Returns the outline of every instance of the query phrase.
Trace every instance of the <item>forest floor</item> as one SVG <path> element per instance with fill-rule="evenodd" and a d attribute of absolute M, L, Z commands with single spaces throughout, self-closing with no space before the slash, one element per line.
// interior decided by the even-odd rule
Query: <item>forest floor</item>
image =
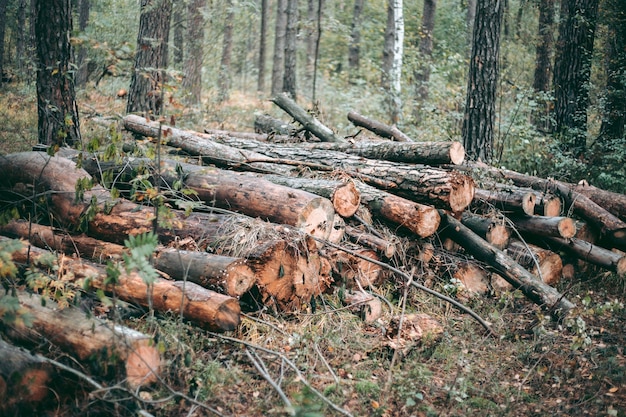
<path fill-rule="evenodd" d="M 282 394 L 292 403 L 291 415 L 308 416 L 342 415 L 306 385 L 315 389 L 333 404 L 355 416 L 626 416 L 626 280 L 592 269 L 572 281 L 559 283 L 557 288 L 578 306 L 562 324 L 542 315 L 541 311 L 518 292 L 496 293 L 467 301 L 467 305 L 492 325 L 497 336 L 488 336 L 474 320 L 439 300 L 389 279 L 377 292 L 386 302 L 381 320 L 369 325 L 341 307 L 338 294 L 325 294 L 315 305 L 298 314 L 277 314 L 270 311 L 247 311 L 238 330 L 225 334 L 212 334 L 180 321 L 174 316 L 154 318 L 136 309 L 122 317 L 125 324 L 156 336 L 168 365 L 164 369 L 162 382 L 140 393 L 143 403 L 117 396 L 80 396 L 88 390 L 79 390 L 73 400 L 53 405 L 46 415 L 136 415 L 139 407 L 155 416 L 192 415 L 282 416 L 290 413 Z M 37 123 L 34 93 L 11 90 L 0 94 L 0 148 L 2 154 L 29 149 L 35 140 Z M 251 131 L 253 110 L 268 110 L 270 104 L 241 94 L 223 105 L 180 118 L 190 129 L 214 128 Z M 385 333 L 392 317 L 400 314 L 404 311 L 426 313 L 439 320 L 444 329 L 441 339 L 424 342 L 401 354 L 390 349 Z M 81 107 L 82 131 L 86 141 L 107 131 L 89 120 L 90 116 L 111 116 L 124 111 L 124 100 L 117 99 L 113 89 L 85 93 Z M 194 402 L 172 395 L 172 390 L 187 394 Z M 446 282 L 434 282 L 435 288 L 445 292 Z M 422 274 L 417 272 L 414 279 L 422 281 Z"/>

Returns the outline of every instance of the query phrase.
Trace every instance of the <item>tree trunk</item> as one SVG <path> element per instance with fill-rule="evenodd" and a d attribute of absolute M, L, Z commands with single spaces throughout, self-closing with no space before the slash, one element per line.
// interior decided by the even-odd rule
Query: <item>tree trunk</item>
<path fill-rule="evenodd" d="M 414 113 L 418 122 L 421 118 L 421 109 L 424 103 L 428 100 L 429 90 L 429 83 L 431 71 L 433 44 L 433 32 L 435 21 L 435 16 L 437 0 L 424 0 L 422 22 L 418 46 L 420 61 L 414 75 L 416 86 L 416 105 Z"/>
<path fill-rule="evenodd" d="M 31 316 L 32 326 L 16 325 L 8 329 L 5 333 L 11 340 L 40 344 L 43 339 L 54 346 L 58 347 L 83 363 L 88 363 L 96 369 L 102 371 L 113 365 L 116 371 L 124 376 L 129 386 L 133 389 L 156 382 L 160 372 L 161 358 L 153 339 L 149 336 L 129 328 L 88 316 L 83 312 L 70 306 L 61 309 L 54 301 L 48 299 L 44 300 L 39 296 L 19 291 L 18 298 L 20 307 Z M 19 262 L 28 261 L 25 247 L 17 257 Z M 36 252 L 30 255 L 36 256 L 40 253 Z"/>
<path fill-rule="evenodd" d="M 134 68 L 131 78 L 126 111 L 130 113 L 143 113 L 150 117 L 162 114 L 163 110 L 162 93 L 165 81 L 165 71 L 167 67 L 168 41 L 172 7 L 172 0 L 141 0 L 141 12 Z"/>
<path fill-rule="evenodd" d="M 76 71 L 75 84 L 79 87 L 85 86 L 89 74 L 87 56 L 87 47 L 82 43 L 77 47 L 76 56 Z M 90 11 L 90 0 L 80 0 L 79 7 L 79 31 L 83 36 L 88 24 Z"/>
<path fill-rule="evenodd" d="M 259 39 L 259 48 L 257 84 L 257 91 L 263 93 L 265 90 L 266 56 L 267 48 L 267 35 L 269 15 L 269 0 L 261 0 L 261 23 Z"/>
<path fill-rule="evenodd" d="M 493 150 L 496 94 L 497 90 L 499 57 L 500 31 L 504 7 L 499 0 L 485 0 L 478 2 L 475 21 L 469 72 L 462 134 L 464 147 L 468 158 L 472 160 L 481 160 L 488 163 L 492 160 Z"/>
<path fill-rule="evenodd" d="M 347 118 L 356 126 L 363 127 L 382 137 L 401 142 L 413 142 L 413 140 L 394 126 L 390 126 L 385 124 L 365 117 L 353 111 L 349 111 Z"/>
<path fill-rule="evenodd" d="M 626 117 L 626 22 L 626 3 L 622 0 L 607 0 L 604 7 L 608 18 L 608 33 L 605 39 L 606 87 L 602 121 L 599 138 L 606 149 L 611 149 L 609 145 L 620 146 L 618 140 L 624 137 Z"/>
<path fill-rule="evenodd" d="M 37 99 L 39 143 L 48 145 L 61 146 L 65 144 L 72 146 L 81 142 L 79 115 L 75 94 L 72 72 L 70 68 L 71 50 L 70 37 L 72 30 L 72 22 L 71 5 L 69 0 L 35 0 L 35 30 L 37 41 L 37 55 L 38 59 L 37 80 Z"/>
<path fill-rule="evenodd" d="M 185 56 L 184 50 L 185 46 L 184 35 L 185 29 L 188 28 L 187 19 L 188 19 L 186 9 L 188 10 L 187 5 L 183 2 L 176 2 L 173 4 L 172 17 L 173 47 L 173 62 L 178 69 L 183 63 Z"/>
<path fill-rule="evenodd" d="M 287 4 L 288 0 L 277 0 L 274 47 L 271 89 L 271 95 L 276 96 L 284 92 L 283 85 L 285 62 L 285 54 L 286 40 L 285 40 L 287 25 Z"/>
<path fill-rule="evenodd" d="M 491 266 L 515 288 L 520 288 L 524 295 L 547 311 L 555 314 L 559 317 L 565 317 L 575 306 L 561 294 L 551 287 L 542 282 L 504 253 L 486 242 L 468 228 L 440 209 L 443 230 L 477 259 L 487 263 Z"/>
<path fill-rule="evenodd" d="M 297 37 L 298 15 L 298 0 L 287 0 L 287 21 L 285 35 L 284 74 L 282 91 L 286 93 L 295 101 L 297 100 L 297 87 L 296 83 L 297 65 Z"/>
<path fill-rule="evenodd" d="M 355 0 L 352 18 L 350 40 L 348 51 L 348 65 L 351 72 L 351 78 L 354 78 L 355 72 L 358 73 L 360 66 L 360 59 L 361 37 L 360 29 L 361 25 L 361 15 L 365 0 Z"/>
<path fill-rule="evenodd" d="M 234 4 L 232 0 L 228 0 L 226 4 L 227 12 L 223 34 L 222 56 L 221 57 L 220 68 L 218 80 L 218 102 L 223 102 L 229 99 L 231 84 L 231 66 L 233 43 L 234 13 Z"/>
<path fill-rule="evenodd" d="M 550 92 L 550 81 L 552 74 L 552 59 L 554 40 L 553 29 L 554 31 L 554 0 L 540 0 L 539 5 L 538 41 L 536 47 L 536 57 L 534 75 L 533 88 L 535 92 L 544 94 Z M 544 131 L 548 131 L 549 125 L 550 114 L 548 101 L 540 94 L 538 101 L 539 105 L 537 110 L 533 116 L 533 121 L 536 127 Z"/>
<path fill-rule="evenodd" d="M 8 0 L 0 0 L 0 87 L 4 80 L 4 62 L 5 42 L 6 20 Z"/>
<path fill-rule="evenodd" d="M 586 149 L 587 119 L 587 109 L 589 105 L 589 86 L 596 21 L 599 0 L 561 0 L 561 15 L 559 27 L 559 36 L 556 49 L 554 76 L 554 109 L 555 129 L 557 133 L 564 135 L 562 146 L 564 151 L 570 152 L 577 157 L 582 155 Z"/>
<path fill-rule="evenodd" d="M 191 105 L 197 106 L 201 104 L 202 90 L 202 69 L 204 54 L 204 29 L 205 21 L 204 17 L 206 0 L 193 0 L 188 3 L 187 14 L 187 49 L 186 58 L 184 62 L 184 70 L 185 76 L 183 80 L 182 86 L 186 93 L 186 102 Z M 225 37 L 227 30 L 225 28 Z"/>

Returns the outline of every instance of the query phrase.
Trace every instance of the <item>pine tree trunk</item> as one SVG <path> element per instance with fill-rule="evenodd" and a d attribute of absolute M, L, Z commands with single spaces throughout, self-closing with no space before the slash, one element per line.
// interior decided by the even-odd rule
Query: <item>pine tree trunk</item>
<path fill-rule="evenodd" d="M 285 56 L 287 21 L 287 4 L 288 0 L 277 0 L 274 47 L 271 88 L 271 95 L 276 96 L 284 91 L 283 85 L 285 62 Z"/>
<path fill-rule="evenodd" d="M 141 0 L 141 12 L 134 68 L 131 78 L 126 111 L 130 113 L 144 113 L 150 117 L 162 114 L 164 104 L 161 97 L 161 91 L 164 86 L 165 78 L 165 69 L 167 65 L 168 43 L 172 6 L 172 0 Z"/>
<path fill-rule="evenodd" d="M 352 78 L 354 76 L 353 72 L 357 72 L 360 67 L 360 61 L 361 35 L 360 31 L 361 23 L 361 15 L 365 0 L 355 0 L 352 19 L 350 40 L 348 52 L 348 63 Z"/>
<path fill-rule="evenodd" d="M 35 28 L 37 43 L 38 66 L 37 73 L 37 98 L 39 143 L 59 146 L 66 144 L 71 146 L 81 142 L 78 107 L 76 102 L 73 78 L 70 68 L 71 50 L 70 37 L 72 30 L 72 24 L 71 5 L 69 0 L 35 0 L 35 7 L 36 21 Z"/>
<path fill-rule="evenodd" d="M 186 101 L 191 105 L 198 105 L 201 103 L 202 87 L 202 67 L 204 55 L 204 30 L 205 20 L 203 14 L 206 0 L 193 0 L 189 2 L 187 12 L 187 46 L 186 57 L 184 67 L 185 77 L 183 80 L 183 87 L 186 92 Z"/>
<path fill-rule="evenodd" d="M 297 65 L 296 67 L 297 59 L 297 43 L 298 7 L 298 0 L 287 0 L 287 23 L 285 35 L 284 77 L 283 80 L 283 92 L 288 93 L 291 98 L 295 101 L 297 100 L 297 85 L 296 81 Z"/>
<path fill-rule="evenodd" d="M 233 2 L 229 0 L 226 5 L 227 12 L 223 34 L 222 54 L 220 64 L 220 68 L 218 82 L 218 101 L 221 102 L 228 100 L 230 94 L 231 82 L 231 66 L 233 43 L 234 13 L 234 7 Z"/>
<path fill-rule="evenodd" d="M 264 92 L 265 90 L 266 57 L 267 49 L 267 35 L 269 15 L 269 0 L 261 0 L 261 23 L 259 39 L 259 46 L 258 69 L 257 92 Z"/>

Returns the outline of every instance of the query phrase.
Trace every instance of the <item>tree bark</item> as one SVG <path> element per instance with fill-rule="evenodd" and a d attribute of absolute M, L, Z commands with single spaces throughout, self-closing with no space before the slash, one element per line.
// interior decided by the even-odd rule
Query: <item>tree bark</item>
<path fill-rule="evenodd" d="M 587 109 L 589 105 L 589 84 L 591 72 L 591 64 L 599 0 L 561 0 L 561 15 L 559 27 L 559 36 L 557 41 L 553 83 L 554 91 L 554 109 L 555 129 L 557 133 L 565 135 L 562 145 L 564 150 L 571 153 L 577 157 L 582 155 L 586 150 L 587 118 Z"/>
<path fill-rule="evenodd" d="M 350 121 L 356 126 L 363 127 L 382 137 L 400 142 L 413 142 L 413 140 L 394 126 L 390 126 L 380 122 L 365 117 L 359 114 L 354 111 L 350 111 L 347 116 Z"/>
<path fill-rule="evenodd" d="M 551 248 L 556 251 L 565 251 L 574 255 L 579 259 L 615 272 L 621 277 L 626 277 L 626 256 L 603 248 L 578 238 L 565 239 L 554 237 L 546 237 L 544 240 L 548 242 Z"/>
<path fill-rule="evenodd" d="M 511 237 L 511 233 L 508 227 L 501 221 L 494 219 L 472 214 L 467 212 L 464 212 L 461 219 L 462 224 L 466 226 L 499 250 L 502 250 L 507 247 Z"/>
<path fill-rule="evenodd" d="M 389 259 L 393 258 L 396 252 L 396 243 L 391 241 L 363 231 L 354 227 L 349 226 L 345 228 L 346 233 L 352 242 L 375 250 L 386 258 Z"/>
<path fill-rule="evenodd" d="M 267 35 L 269 15 L 269 0 L 261 0 L 261 16 L 259 42 L 258 72 L 257 77 L 257 92 L 264 92 L 265 90 L 266 57 L 267 49 Z"/>
<path fill-rule="evenodd" d="M 285 35 L 285 45 L 283 83 L 282 91 L 286 93 L 295 101 L 297 100 L 297 85 L 296 80 L 297 66 L 296 68 L 297 60 L 297 47 L 296 43 L 297 39 L 298 11 L 298 0 L 287 0 L 287 21 Z"/>
<path fill-rule="evenodd" d="M 58 347 L 80 361 L 89 363 L 97 370 L 104 370 L 113 364 L 118 372 L 124 376 L 130 388 L 133 389 L 156 382 L 161 370 L 161 358 L 157 348 L 151 337 L 129 328 L 92 317 L 73 307 L 60 308 L 53 300 L 42 300 L 40 296 L 19 291 L 18 298 L 20 307 L 31 316 L 32 326 L 28 327 L 22 324 L 11 326 L 5 333 L 11 340 L 39 344 L 43 339 Z M 20 262 L 26 261 L 25 249 L 19 252 L 25 256 L 18 256 Z"/>
<path fill-rule="evenodd" d="M 534 193 L 521 190 L 492 190 L 478 189 L 475 190 L 474 200 L 480 202 L 488 206 L 492 206 L 500 210 L 507 211 L 524 213 L 528 215 L 533 215 L 536 201 L 536 197 Z"/>
<path fill-rule="evenodd" d="M 421 119 L 421 109 L 424 103 L 428 100 L 429 92 L 429 83 L 431 71 L 433 44 L 433 32 L 435 21 L 435 16 L 437 0 L 424 0 L 422 20 L 418 46 L 420 61 L 418 67 L 415 71 L 414 76 L 416 83 L 416 107 L 414 113 L 417 117 L 417 121 Z"/>
<path fill-rule="evenodd" d="M 464 159 L 464 151 L 460 142 L 421 142 L 399 143 L 384 141 L 363 142 L 347 143 L 338 144 L 334 143 L 313 143 L 300 145 L 304 148 L 318 150 L 332 150 L 360 156 L 364 158 L 397 162 L 412 163 L 428 165 L 452 164 L 457 165 L 462 163 Z"/>
<path fill-rule="evenodd" d="M 197 105 L 201 104 L 202 88 L 202 68 L 204 56 L 204 30 L 205 20 L 203 14 L 206 0 L 193 0 L 188 3 L 187 10 L 187 33 L 186 40 L 187 50 L 185 55 L 184 68 L 184 76 L 182 84 L 183 89 L 186 91 L 185 100 L 190 105 Z M 225 37 L 227 30 L 225 27 Z"/>
<path fill-rule="evenodd" d="M 79 116 L 74 87 L 73 73 L 70 69 L 71 50 L 70 37 L 72 30 L 72 22 L 71 5 L 69 0 L 35 0 L 35 29 L 37 45 L 37 99 L 39 143 L 47 145 L 61 146 L 65 144 L 72 146 L 81 142 Z"/>
<path fill-rule="evenodd" d="M 373 214 L 393 223 L 404 227 L 423 238 L 433 235 L 438 229 L 440 222 L 440 217 L 436 209 L 430 206 L 422 205 L 357 181 L 357 188 L 361 195 L 361 200 Z"/>
<path fill-rule="evenodd" d="M 350 41 L 348 51 L 348 65 L 351 72 L 351 77 L 354 78 L 353 72 L 359 71 L 360 65 L 360 59 L 361 37 L 360 29 L 361 23 L 361 12 L 362 12 L 365 0 L 355 0 L 354 4 L 351 27 Z"/>
<path fill-rule="evenodd" d="M 533 84 L 533 88 L 536 93 L 548 93 L 550 90 L 550 82 L 552 74 L 552 58 L 554 42 L 554 37 L 553 33 L 554 27 L 554 0 L 540 0 L 539 5 L 538 40 L 536 47 L 536 54 Z M 549 126 L 549 105 L 546 99 L 539 95 L 538 100 L 539 105 L 538 109 L 533 116 L 533 121 L 536 127 L 548 132 Z"/>
<path fill-rule="evenodd" d="M 231 84 L 231 61 L 233 45 L 234 12 L 234 5 L 232 0 L 228 0 L 226 4 L 227 12 L 223 34 L 223 39 L 222 52 L 218 82 L 218 102 L 223 102 L 229 99 Z"/>
<path fill-rule="evenodd" d="M 524 243 L 518 240 L 512 240 L 507 247 L 507 254 L 523 267 L 527 269 L 533 274 L 541 278 L 543 282 L 548 285 L 553 286 L 559 282 L 561 278 L 563 265 L 561 257 L 557 254 L 551 251 L 532 244 Z"/>
<path fill-rule="evenodd" d="M 487 163 L 491 162 L 493 155 L 494 128 L 496 96 L 499 73 L 498 67 L 500 38 L 500 30 L 504 7 L 499 0 L 485 0 L 478 2 L 474 26 L 474 31 L 467 88 L 467 92 L 462 132 L 463 144 L 468 158 L 472 160 L 481 160 Z"/>
<path fill-rule="evenodd" d="M 560 293 L 540 280 L 522 267 L 504 253 L 486 242 L 468 228 L 440 209 L 440 214 L 442 218 L 442 229 L 477 259 L 487 263 L 492 267 L 515 288 L 519 288 L 527 298 L 558 317 L 565 317 L 575 306 Z"/>
<path fill-rule="evenodd" d="M 305 129 L 313 134 L 321 140 L 325 142 L 345 142 L 345 140 L 336 136 L 331 129 L 324 125 L 317 119 L 295 103 L 296 102 L 284 94 L 278 94 L 272 98 L 272 102 L 273 102 L 300 123 Z"/>
<path fill-rule="evenodd" d="M 162 91 L 165 81 L 165 69 L 167 65 L 168 53 L 167 49 L 172 7 L 172 0 L 141 0 L 141 12 L 134 68 L 131 78 L 126 111 L 130 113 L 144 113 L 151 118 L 163 113 Z"/>
<path fill-rule="evenodd" d="M 288 0 L 277 0 L 274 47 L 273 62 L 271 86 L 271 96 L 277 96 L 283 92 L 284 67 L 285 61 L 285 52 L 286 40 L 285 40 L 287 24 L 287 4 Z"/>
<path fill-rule="evenodd" d="M 551 236 L 563 238 L 570 238 L 576 236 L 576 225 L 573 219 L 566 217 L 555 217 L 531 216 L 511 216 L 510 219 L 515 225 L 516 229 L 521 232 L 533 235 L 544 236 Z"/>

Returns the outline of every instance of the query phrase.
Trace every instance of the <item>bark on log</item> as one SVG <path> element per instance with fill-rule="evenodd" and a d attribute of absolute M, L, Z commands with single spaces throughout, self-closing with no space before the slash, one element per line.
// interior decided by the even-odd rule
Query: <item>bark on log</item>
<path fill-rule="evenodd" d="M 304 129 L 312 133 L 322 141 L 327 142 L 345 142 L 345 140 L 336 136 L 331 129 L 324 125 L 318 120 L 298 105 L 285 94 L 279 94 L 270 100 L 290 115 L 304 127 Z"/>
<path fill-rule="evenodd" d="M 610 212 L 580 192 L 584 187 L 578 189 L 570 184 L 550 179 L 544 179 L 532 176 L 521 174 L 514 171 L 489 167 L 483 164 L 474 164 L 466 166 L 466 169 L 478 169 L 491 175 L 495 178 L 509 180 L 521 187 L 529 187 L 541 191 L 548 191 L 563 198 L 566 204 L 563 211 L 567 213 L 571 206 L 576 214 L 596 225 L 600 230 L 601 234 L 606 237 L 612 244 L 621 249 L 626 249 L 626 223 Z M 615 201 L 622 200 L 622 198 L 609 194 Z M 452 170 L 456 167 L 451 166 Z"/>
<path fill-rule="evenodd" d="M 23 349 L 12 345 L 1 339 L 0 340 L 0 383 L 0 410 L 8 413 L 15 408 L 19 408 L 22 412 L 36 408 L 38 402 L 43 401 L 52 394 L 51 383 L 56 376 L 54 370 L 43 360 Z M 15 412 L 10 415 L 20 415 Z"/>
<path fill-rule="evenodd" d="M 571 188 L 575 191 L 589 198 L 597 204 L 624 221 L 626 221 L 626 194 L 617 193 L 600 189 L 591 185 L 585 184 L 573 185 L 572 183 Z"/>
<path fill-rule="evenodd" d="M 370 160 L 353 155 L 331 151 L 318 151 L 288 147 L 241 139 L 214 136 L 209 139 L 206 134 L 206 141 L 218 141 L 229 144 L 234 154 L 235 148 L 243 150 L 236 160 L 239 165 L 253 161 L 263 161 L 265 169 L 271 169 L 267 164 L 268 160 L 279 161 L 284 160 L 299 161 L 329 169 L 344 170 L 352 176 L 364 176 L 370 179 L 379 180 L 392 187 L 394 192 L 414 201 L 435 205 L 461 213 L 471 202 L 474 196 L 474 182 L 470 177 L 456 172 L 426 166 L 395 163 L 386 161 Z M 144 119 L 134 116 L 125 116 L 125 128 L 141 134 L 149 134 L 158 133 L 159 124 L 147 123 Z M 201 138 L 196 135 L 167 127 L 162 129 L 169 132 L 167 137 L 172 138 L 178 135 L 186 137 L 195 136 L 193 149 L 196 149 Z M 185 140 L 180 140 L 174 145 L 185 149 Z M 201 155 L 206 159 L 213 158 L 209 150 Z M 290 170 L 282 171 L 281 165 L 274 168 L 274 172 L 281 170 L 282 174 Z M 256 154 L 246 153 L 246 149 L 254 149 Z M 215 163 L 224 162 L 223 158 L 219 157 Z M 241 158 L 242 154 L 250 158 Z"/>
<path fill-rule="evenodd" d="M 296 189 L 300 189 L 329 199 L 332 203 L 335 211 L 343 217 L 348 218 L 354 215 L 358 209 L 361 199 L 360 194 L 352 180 L 332 180 L 281 176 L 275 175 L 264 175 L 262 178 L 274 183 L 282 185 Z"/>
<path fill-rule="evenodd" d="M 390 259 L 396 254 L 396 243 L 379 237 L 370 233 L 365 232 L 354 227 L 348 226 L 346 229 L 346 233 L 349 237 L 351 241 L 357 244 L 371 248 L 382 254 L 385 258 Z"/>
<path fill-rule="evenodd" d="M 419 236 L 423 238 L 433 235 L 438 229 L 440 222 L 440 217 L 436 209 L 433 207 L 414 202 L 368 185 L 361 182 L 356 182 L 357 189 L 360 193 L 362 202 L 370 211 L 373 215 L 378 216 L 392 223 L 405 227 Z"/>
<path fill-rule="evenodd" d="M 460 142 L 412 142 L 401 143 L 385 141 L 373 142 L 375 141 L 361 141 L 353 143 L 308 143 L 300 144 L 301 147 L 314 150 L 328 150 L 337 151 L 372 159 L 396 162 L 413 163 L 428 165 L 453 164 L 456 165 L 463 163 L 465 156 L 464 148 Z"/>
<path fill-rule="evenodd" d="M 490 265 L 515 288 L 519 288 L 529 299 L 559 317 L 565 317 L 575 306 L 561 294 L 534 276 L 501 251 L 486 242 L 468 228 L 441 209 L 440 214 L 442 218 L 442 229 L 476 258 Z"/>
<path fill-rule="evenodd" d="M 548 285 L 553 286 L 561 280 L 563 265 L 561 257 L 557 254 L 551 251 L 532 244 L 524 243 L 518 240 L 512 240 L 507 247 L 507 254 L 523 267 L 527 269 L 533 274 L 541 278 Z"/>
<path fill-rule="evenodd" d="M 157 269 L 166 273 L 176 280 L 187 280 L 208 289 L 237 298 L 249 291 L 256 282 L 256 276 L 247 263 L 245 259 L 211 254 L 210 253 L 171 249 L 158 250 L 154 262 Z"/>
<path fill-rule="evenodd" d="M 244 259 L 216 255 L 204 252 L 193 252 L 171 248 L 156 248 L 155 267 L 175 279 L 180 280 L 186 279 L 204 287 L 234 297 L 239 297 L 250 289 L 254 284 L 256 279 L 254 273 L 246 264 Z M 75 254 L 79 257 L 85 257 L 101 263 L 106 260 L 121 259 L 123 254 L 129 252 L 125 247 L 86 236 L 81 234 L 73 236 L 50 227 L 21 220 L 10 222 L 6 225 L 0 227 L 0 234 L 9 237 L 29 240 L 33 245 L 43 249 L 50 249 L 68 254 Z"/>
<path fill-rule="evenodd" d="M 347 116 L 348 120 L 358 127 L 363 127 L 381 137 L 401 142 L 413 142 L 413 140 L 394 126 L 389 126 L 380 122 L 367 118 L 359 114 L 354 111 L 350 111 Z"/>
<path fill-rule="evenodd" d="M 548 217 L 534 215 L 536 216 L 510 216 L 509 219 L 514 223 L 517 230 L 523 233 L 539 236 L 551 236 L 565 238 L 570 238 L 576 236 L 576 224 L 573 219 L 566 217 Z"/>
<path fill-rule="evenodd" d="M 160 372 L 161 358 L 155 343 L 151 337 L 132 329 L 88 316 L 83 312 L 71 306 L 60 310 L 54 301 L 46 300 L 45 307 L 40 296 L 18 291 L 19 308 L 30 315 L 33 325 L 28 327 L 22 324 L 12 325 L 6 333 L 7 337 L 13 340 L 38 344 L 45 340 L 81 361 L 86 362 L 93 361 L 94 369 L 102 370 L 113 364 L 118 367 L 117 371 L 125 377 L 127 383 L 132 389 L 155 382 Z"/>
<path fill-rule="evenodd" d="M 475 191 L 474 200 L 503 211 L 520 212 L 530 215 L 534 214 L 536 199 L 535 193 L 530 192 L 526 192 L 514 190 L 489 190 L 476 188 Z"/>
<path fill-rule="evenodd" d="M 256 115 L 254 121 L 254 129 L 255 133 L 262 133 L 270 135 L 281 135 L 290 136 L 296 133 L 297 129 L 293 126 L 287 122 L 272 117 L 268 115 L 262 114 L 264 115 Z"/>
<path fill-rule="evenodd" d="M 66 276 L 76 281 L 81 281 L 86 285 L 107 291 L 113 291 L 119 299 L 146 307 L 151 306 L 157 311 L 181 313 L 187 319 L 205 328 L 216 331 L 229 331 L 234 329 L 238 326 L 240 319 L 240 307 L 238 302 L 235 298 L 212 291 L 190 282 L 172 281 L 161 279 L 157 279 L 150 288 L 139 274 L 135 272 L 126 273 L 125 271 L 120 275 L 118 284 L 113 287 L 106 285 L 107 277 L 106 267 L 87 261 L 65 257 L 63 261 L 63 268 L 72 271 Z M 44 256 L 47 252 L 39 248 L 31 247 L 17 251 L 13 255 L 13 261 L 25 264 L 36 257 Z"/>
<path fill-rule="evenodd" d="M 608 270 L 616 272 L 621 277 L 626 276 L 626 256 L 614 252 L 580 239 L 574 238 L 568 239 L 564 239 L 556 237 L 546 237 L 545 239 L 554 251 L 564 251 L 574 255 L 579 259 L 601 267 Z"/>
<path fill-rule="evenodd" d="M 487 182 L 483 182 L 483 188 L 491 190 L 492 189 L 508 192 L 514 192 L 522 195 L 529 192 L 535 194 L 535 201 L 534 214 L 543 215 L 549 217 L 556 216 L 560 216 L 561 210 L 561 201 L 559 197 L 550 193 L 546 193 L 527 187 L 520 187 L 509 184 Z"/>
<path fill-rule="evenodd" d="M 502 222 L 494 219 L 472 214 L 464 211 L 461 220 L 462 223 L 499 250 L 503 250 L 507 246 L 511 236 L 509 228 Z"/>

